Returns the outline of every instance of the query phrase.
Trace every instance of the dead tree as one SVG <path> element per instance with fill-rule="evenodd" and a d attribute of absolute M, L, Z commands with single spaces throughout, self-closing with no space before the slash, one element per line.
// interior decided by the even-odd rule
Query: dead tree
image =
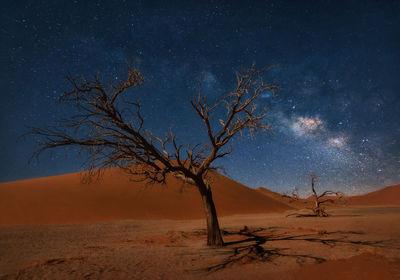
<path fill-rule="evenodd" d="M 298 201 L 299 199 L 299 192 L 298 187 L 295 187 L 292 192 L 291 195 L 292 202 L 293 201 Z"/>
<path fill-rule="evenodd" d="M 165 138 L 155 137 L 150 131 L 145 129 L 140 103 L 129 97 L 128 91 L 138 87 L 144 83 L 145 79 L 136 67 L 134 59 L 124 68 L 125 80 L 104 84 L 98 72 L 92 79 L 67 77 L 72 86 L 72 90 L 61 95 L 60 100 L 69 103 L 78 110 L 77 114 L 52 126 L 41 128 L 33 128 L 31 132 L 40 138 L 37 155 L 48 149 L 70 146 L 77 146 L 87 152 L 89 173 L 109 167 L 119 167 L 132 175 L 138 181 L 165 183 L 168 173 L 197 187 L 203 202 L 207 224 L 207 245 L 222 246 L 223 242 L 208 176 L 211 170 L 216 169 L 213 165 L 215 160 L 229 155 L 233 148 L 227 144 L 233 137 L 248 128 L 252 134 L 258 130 L 268 130 L 270 125 L 262 121 L 266 117 L 265 110 L 258 110 L 255 103 L 257 97 L 268 91 L 274 92 L 279 88 L 274 85 L 266 84 L 262 79 L 263 70 L 256 69 L 254 64 L 249 68 L 236 73 L 236 83 L 233 91 L 225 95 L 216 104 L 210 104 L 202 94 L 200 81 L 198 93 L 191 101 L 191 105 L 204 124 L 207 134 L 207 143 L 192 145 L 179 144 L 171 129 Z M 210 116 L 221 107 L 225 107 L 226 113 L 224 119 L 215 120 Z"/>
<path fill-rule="evenodd" d="M 290 195 L 288 192 L 286 192 L 282 193 L 282 197 L 289 199 L 289 203 L 291 203 L 295 201 L 298 201 L 300 199 L 298 193 L 299 195 L 298 189 L 296 186 L 292 191 Z"/>
<path fill-rule="evenodd" d="M 314 206 L 312 209 L 315 215 L 319 217 L 326 217 L 330 215 L 325 211 L 324 207 L 323 209 L 323 204 L 328 203 L 336 203 L 334 202 L 336 201 L 331 198 L 326 198 L 329 196 L 336 196 L 339 200 L 343 198 L 344 194 L 341 192 L 337 192 L 329 190 L 324 191 L 322 194 L 318 195 L 315 189 L 315 181 L 317 181 L 320 179 L 314 174 L 310 174 L 311 180 L 311 187 L 313 194 L 314 202 Z"/>

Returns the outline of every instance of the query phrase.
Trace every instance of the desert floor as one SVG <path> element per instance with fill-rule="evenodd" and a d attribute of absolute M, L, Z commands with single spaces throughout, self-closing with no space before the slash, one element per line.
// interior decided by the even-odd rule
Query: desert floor
<path fill-rule="evenodd" d="M 22 226 L 0 227 L 0 279 L 381 279 L 400 279 L 400 207 L 353 207 L 330 209 L 332 216 L 327 218 L 305 217 L 285 217 L 289 213 L 240 215 L 220 218 L 220 222 L 227 245 L 223 248 L 208 248 L 205 244 L 204 220 L 175 221 L 171 220 L 128 220 L 118 222 L 70 225 Z"/>

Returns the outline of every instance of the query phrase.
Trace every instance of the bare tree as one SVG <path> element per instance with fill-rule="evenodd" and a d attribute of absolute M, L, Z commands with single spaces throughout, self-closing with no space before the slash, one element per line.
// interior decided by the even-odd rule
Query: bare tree
<path fill-rule="evenodd" d="M 274 92 L 279 88 L 274 85 L 266 84 L 262 79 L 263 70 L 256 69 L 254 64 L 249 68 L 236 73 L 236 84 L 233 91 L 225 95 L 216 103 L 210 105 L 202 93 L 200 81 L 197 96 L 190 101 L 191 105 L 204 124 L 207 132 L 207 143 L 184 146 L 178 143 L 171 129 L 166 137 L 162 138 L 157 137 L 144 128 L 144 120 L 142 116 L 140 103 L 128 97 L 128 89 L 138 87 L 144 83 L 145 79 L 136 67 L 134 59 L 125 67 L 126 80 L 103 84 L 99 72 L 92 79 L 68 77 L 73 89 L 61 95 L 60 100 L 71 104 L 78 110 L 77 114 L 52 126 L 41 128 L 33 128 L 31 132 L 42 139 L 37 155 L 46 150 L 59 147 L 76 146 L 86 151 L 88 156 L 88 168 L 90 172 L 116 166 L 131 174 L 135 180 L 140 181 L 165 183 L 169 173 L 198 188 L 203 202 L 207 224 L 207 245 L 224 246 L 214 203 L 208 173 L 216 168 L 212 165 L 214 161 L 230 154 L 233 148 L 227 144 L 233 137 L 247 129 L 253 134 L 258 130 L 269 130 L 269 124 L 262 122 L 266 115 L 264 110 L 259 110 L 255 103 L 256 99 L 266 91 Z M 222 106 L 226 107 L 225 119 L 219 119 L 219 124 L 210 116 Z"/>
<path fill-rule="evenodd" d="M 323 204 L 328 203 L 336 203 L 334 202 L 336 201 L 331 198 L 326 198 L 329 196 L 335 196 L 339 199 L 342 199 L 345 195 L 341 192 L 337 192 L 329 190 L 324 191 L 322 194 L 318 195 L 315 189 L 315 181 L 317 181 L 320 179 L 314 174 L 310 174 L 311 180 L 311 188 L 313 193 L 314 201 L 314 205 L 313 209 L 312 209 L 315 215 L 319 217 L 326 217 L 330 215 L 325 211 L 324 207 L 323 209 Z"/>
<path fill-rule="evenodd" d="M 299 194 L 298 188 L 296 186 L 292 191 L 290 195 L 288 191 L 287 191 L 281 194 L 282 197 L 287 198 L 289 203 L 291 203 L 299 200 L 300 199 Z"/>
<path fill-rule="evenodd" d="M 299 192 L 298 187 L 296 187 L 292 190 L 291 197 L 293 201 L 295 201 L 299 200 Z"/>

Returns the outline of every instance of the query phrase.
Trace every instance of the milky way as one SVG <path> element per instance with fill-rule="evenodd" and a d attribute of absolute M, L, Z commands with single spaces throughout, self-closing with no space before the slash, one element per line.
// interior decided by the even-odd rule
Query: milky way
<path fill-rule="evenodd" d="M 265 80 L 281 86 L 278 95 L 264 94 L 257 105 L 268 107 L 268 116 L 273 132 L 262 133 L 253 138 L 246 134 L 234 140 L 234 150 L 230 157 L 216 163 L 225 167 L 230 177 L 251 187 L 264 186 L 280 192 L 290 192 L 295 186 L 304 192 L 308 189 L 309 173 L 316 173 L 321 179 L 319 187 L 339 189 L 349 193 L 360 193 L 400 182 L 400 2 L 392 1 L 251 1 L 254 3 L 227 1 L 181 1 L 165 4 L 153 1 L 12 1 L 3 4 L 1 12 L 1 118 L 0 181 L 7 181 L 80 171 L 82 160 L 71 150 L 58 150 L 43 155 L 38 162 L 26 163 L 36 147 L 35 138 L 17 139 L 31 126 L 45 125 L 71 114 L 71 108 L 56 102 L 60 93 L 70 88 L 65 78 L 68 72 L 74 75 L 91 75 L 101 69 L 105 79 L 121 79 L 120 69 L 126 59 L 133 56 L 140 60 L 139 68 L 148 81 L 136 94 L 143 104 L 146 126 L 157 135 L 164 136 L 171 124 L 181 142 L 206 140 L 201 121 L 191 109 L 189 101 L 196 91 L 198 77 L 202 80 L 204 93 L 211 100 L 216 100 L 235 86 L 235 71 L 254 62 L 261 67 L 274 66 L 265 74 Z"/>

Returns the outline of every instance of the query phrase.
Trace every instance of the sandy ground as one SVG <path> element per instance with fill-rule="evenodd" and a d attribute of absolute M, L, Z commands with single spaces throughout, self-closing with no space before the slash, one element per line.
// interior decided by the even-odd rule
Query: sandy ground
<path fill-rule="evenodd" d="M 285 217 L 287 213 L 253 214 L 225 217 L 220 219 L 227 245 L 223 248 L 208 248 L 205 244 L 204 220 L 130 220 L 106 223 L 66 225 L 24 226 L 0 227 L 0 279 L 381 279 L 400 279 L 400 207 L 359 207 L 331 209 L 332 216 L 328 218 L 309 217 L 305 218 Z"/>

